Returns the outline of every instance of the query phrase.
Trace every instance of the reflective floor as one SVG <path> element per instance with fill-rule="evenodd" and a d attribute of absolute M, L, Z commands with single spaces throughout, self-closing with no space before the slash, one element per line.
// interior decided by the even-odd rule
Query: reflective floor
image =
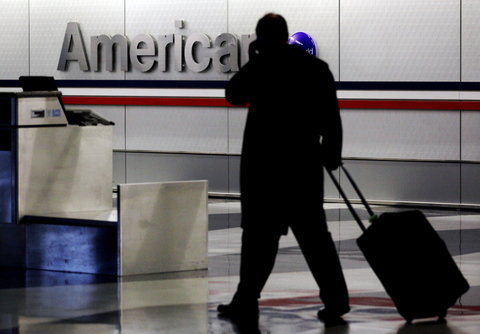
<path fill-rule="evenodd" d="M 0 268 L 0 334 L 13 333 L 237 333 L 241 331 L 233 324 L 217 317 L 216 308 L 219 303 L 229 302 L 238 281 L 240 238 L 240 209 L 238 201 L 217 201 L 209 203 L 209 271 L 202 271 L 129 277 L 120 279 L 115 277 Z M 438 210 L 434 211 L 423 210 L 432 224 L 446 242 L 454 258 L 471 285 L 469 292 L 463 296 L 457 305 L 449 310 L 446 323 L 440 324 L 429 319 L 409 325 L 401 318 L 355 244 L 355 239 L 361 233 L 342 204 L 325 204 L 330 229 L 336 241 L 350 292 L 352 311 L 346 315 L 347 325 L 327 328 L 316 319 L 316 311 L 321 307 L 316 286 L 297 245 L 291 233 L 281 240 L 281 247 L 275 268 L 262 295 L 259 326 L 260 333 L 323 333 L 348 334 L 364 333 L 373 334 L 417 333 L 438 334 L 480 334 L 480 213 Z M 398 209 L 376 207 L 377 213 Z"/>

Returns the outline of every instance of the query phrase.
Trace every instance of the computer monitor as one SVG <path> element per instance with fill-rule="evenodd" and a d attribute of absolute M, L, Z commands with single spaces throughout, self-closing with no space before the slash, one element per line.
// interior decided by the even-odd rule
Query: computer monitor
<path fill-rule="evenodd" d="M 24 92 L 47 91 L 59 91 L 56 83 L 54 77 L 46 76 L 20 76 L 19 79 L 22 88 Z"/>

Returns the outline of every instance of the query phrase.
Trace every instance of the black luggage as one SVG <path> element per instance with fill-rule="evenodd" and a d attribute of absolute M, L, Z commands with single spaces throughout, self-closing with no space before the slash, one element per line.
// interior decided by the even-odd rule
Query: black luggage
<path fill-rule="evenodd" d="M 408 323 L 415 319 L 434 317 L 444 318 L 449 307 L 453 306 L 459 297 L 469 289 L 469 285 L 451 256 L 444 242 L 433 228 L 421 211 L 415 210 L 400 212 L 384 213 L 377 217 L 370 207 L 347 170 L 342 166 L 341 168 L 351 183 L 371 217 L 371 224 L 366 228 L 348 199 L 337 180 L 330 171 L 327 171 L 363 232 L 357 240 L 357 244 L 394 303 L 399 313 Z"/>

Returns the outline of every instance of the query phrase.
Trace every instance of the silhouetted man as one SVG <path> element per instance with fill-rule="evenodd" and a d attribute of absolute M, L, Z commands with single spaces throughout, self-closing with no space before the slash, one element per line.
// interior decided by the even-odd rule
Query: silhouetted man
<path fill-rule="evenodd" d="M 342 129 L 333 77 L 326 63 L 310 55 L 297 46 L 288 44 L 288 30 L 286 21 L 281 15 L 268 14 L 259 20 L 256 29 L 257 39 L 250 46 L 250 60 L 226 85 L 226 98 L 230 103 L 241 106 L 250 104 L 244 133 L 240 175 L 242 218 L 242 242 L 239 286 L 230 304 L 218 306 L 219 314 L 237 321 L 258 319 L 258 298 L 273 268 L 281 235 L 286 235 L 289 227 L 296 238 L 311 271 L 320 289 L 320 297 L 325 307 L 318 312 L 318 317 L 325 322 L 339 320 L 341 316 L 350 310 L 348 292 L 335 246 L 327 227 L 323 205 L 323 166 L 332 170 L 337 168 L 341 163 Z"/>

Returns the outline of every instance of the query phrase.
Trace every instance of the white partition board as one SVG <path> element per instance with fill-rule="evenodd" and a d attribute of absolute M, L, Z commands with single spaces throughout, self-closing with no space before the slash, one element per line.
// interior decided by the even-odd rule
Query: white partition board
<path fill-rule="evenodd" d="M 112 126 L 90 126 L 78 127 L 70 126 L 68 127 L 52 127 L 22 128 L 18 130 L 18 140 L 19 144 L 18 153 L 18 176 L 19 202 L 18 206 L 19 218 L 25 215 L 43 215 L 51 213 L 64 213 L 111 210 L 112 206 L 111 182 L 112 178 Z"/>
<path fill-rule="evenodd" d="M 118 186 L 119 219 L 120 261 L 119 276 L 129 275 L 207 269 L 208 231 L 208 208 L 207 181 L 182 182 L 124 184 Z"/>

